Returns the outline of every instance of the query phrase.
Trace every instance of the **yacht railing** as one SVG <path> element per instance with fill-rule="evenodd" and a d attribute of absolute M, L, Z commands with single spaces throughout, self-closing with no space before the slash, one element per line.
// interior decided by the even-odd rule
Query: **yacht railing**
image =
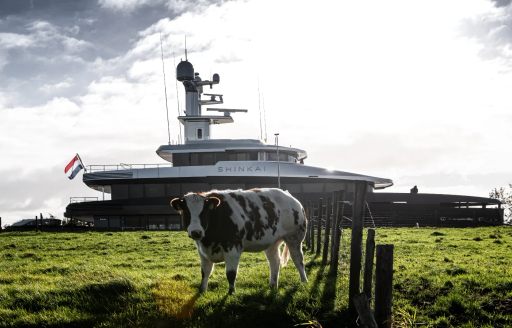
<path fill-rule="evenodd" d="M 158 168 L 165 167 L 172 167 L 172 163 L 158 164 L 131 164 L 121 163 L 119 164 L 96 165 L 90 165 L 86 166 L 88 174 L 94 172 L 111 171 L 126 170 L 135 169 Z"/>
<path fill-rule="evenodd" d="M 97 197 L 70 197 L 70 203 L 77 203 L 88 202 L 97 201 L 100 199 Z"/>

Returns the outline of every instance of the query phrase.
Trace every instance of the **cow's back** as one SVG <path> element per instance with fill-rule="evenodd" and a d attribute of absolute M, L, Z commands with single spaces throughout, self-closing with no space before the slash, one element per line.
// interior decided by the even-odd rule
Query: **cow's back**
<path fill-rule="evenodd" d="M 216 213 L 211 217 L 211 220 L 217 220 L 226 222 L 227 217 L 219 217 L 229 212 L 230 216 L 229 221 L 238 227 L 238 234 L 233 238 L 240 238 L 244 249 L 248 251 L 259 251 L 265 249 L 277 241 L 300 230 L 305 231 L 306 223 L 302 206 L 299 201 L 288 193 L 280 189 L 270 188 L 260 188 L 262 189 L 242 190 L 235 190 L 213 191 L 207 194 L 221 198 L 222 202 L 225 202 L 224 206 L 228 206 L 230 211 L 223 210 L 222 212 Z"/>

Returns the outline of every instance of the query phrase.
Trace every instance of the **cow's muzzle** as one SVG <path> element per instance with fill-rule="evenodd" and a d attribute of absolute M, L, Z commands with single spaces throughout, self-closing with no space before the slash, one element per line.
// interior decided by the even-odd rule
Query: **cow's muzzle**
<path fill-rule="evenodd" d="M 203 232 L 199 230 L 194 230 L 193 232 L 192 230 L 189 236 L 191 238 L 195 240 L 199 240 L 203 238 Z"/>

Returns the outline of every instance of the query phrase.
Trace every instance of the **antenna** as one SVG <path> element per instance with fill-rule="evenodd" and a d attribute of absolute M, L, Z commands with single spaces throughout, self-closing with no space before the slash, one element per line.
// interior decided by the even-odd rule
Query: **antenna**
<path fill-rule="evenodd" d="M 279 146 L 279 133 L 274 133 L 275 139 L 275 143 L 277 154 L 277 176 L 278 188 L 281 189 L 281 185 L 280 170 L 280 165 Z"/>
<path fill-rule="evenodd" d="M 178 85 L 178 81 L 176 77 L 175 81 L 176 93 L 177 106 L 178 116 L 182 115 L 181 114 L 180 107 L 179 94 Z M 182 128 L 180 124 L 178 124 L 179 126 L 179 135 L 178 142 L 181 143 L 182 141 Z M 175 68 L 176 66 L 176 64 L 175 55 L 173 51 L 173 64 Z"/>
<path fill-rule="evenodd" d="M 266 111 L 264 97 L 262 94 L 262 105 L 263 109 L 264 127 L 264 136 L 265 134 L 264 141 L 266 144 L 267 140 L 267 128 Z"/>
<path fill-rule="evenodd" d="M 187 56 L 187 47 L 186 38 L 186 34 L 185 36 L 185 57 L 186 61 L 188 61 Z"/>
<path fill-rule="evenodd" d="M 162 65 L 163 73 L 164 91 L 165 97 L 165 101 L 167 117 L 168 138 L 168 142 L 169 146 L 171 144 L 170 135 L 170 128 L 169 113 L 168 106 L 167 93 L 166 84 L 165 67 L 164 62 L 163 47 L 162 42 L 163 44 L 161 32 L 160 34 L 160 38 L 161 54 Z"/>
<path fill-rule="evenodd" d="M 260 140 L 263 140 L 262 121 L 261 102 L 261 95 L 260 91 L 259 78 L 258 81 L 258 100 L 259 118 L 260 136 Z"/>

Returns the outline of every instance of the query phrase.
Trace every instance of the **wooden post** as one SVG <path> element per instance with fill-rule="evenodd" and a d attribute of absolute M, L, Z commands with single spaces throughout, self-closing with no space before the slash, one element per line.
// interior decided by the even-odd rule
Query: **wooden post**
<path fill-rule="evenodd" d="M 366 244 L 365 261 L 364 273 L 363 284 L 363 291 L 366 295 L 371 304 L 372 292 L 373 269 L 375 250 L 375 229 L 368 229 Z"/>
<path fill-rule="evenodd" d="M 337 273 L 339 258 L 340 244 L 341 230 L 340 224 L 344 213 L 343 212 L 344 208 L 340 201 L 344 199 L 344 192 L 336 192 L 334 197 L 335 211 L 335 223 L 334 228 L 335 226 L 334 236 L 332 245 L 333 245 L 331 252 L 331 260 L 329 274 L 333 275 Z"/>
<path fill-rule="evenodd" d="M 0 216 L 0 232 L 2 232 L 2 220 Z"/>
<path fill-rule="evenodd" d="M 370 307 L 369 301 L 364 293 L 360 293 L 354 297 L 354 305 L 358 314 L 359 318 L 359 322 L 362 327 L 376 328 L 378 327 Z"/>
<path fill-rule="evenodd" d="M 326 201 L 326 209 L 325 213 L 326 217 L 325 226 L 324 241 L 322 257 L 322 265 L 326 265 L 328 260 L 328 255 L 330 239 L 331 231 L 331 210 L 332 204 L 333 202 L 331 197 L 331 199 L 327 198 Z"/>
<path fill-rule="evenodd" d="M 394 245 L 377 245 L 376 274 L 375 297 L 375 318 L 379 328 L 391 328 L 392 324 L 392 291 L 393 269 L 393 255 Z"/>
<path fill-rule="evenodd" d="M 316 226 L 315 208 L 313 204 L 311 204 L 311 214 L 312 218 L 310 234 L 310 238 L 311 250 L 310 248 L 311 253 L 314 253 L 315 249 L 315 224 Z"/>
<path fill-rule="evenodd" d="M 334 240 L 336 237 L 336 208 L 338 205 L 338 192 L 333 192 L 331 196 L 332 201 L 331 206 L 331 247 L 330 251 L 331 253 L 331 257 L 329 258 L 329 262 L 330 264 L 332 260 L 332 256 L 334 253 Z"/>
<path fill-rule="evenodd" d="M 323 199 L 321 198 L 320 197 L 318 207 L 317 226 L 317 231 L 316 250 L 316 255 L 320 255 L 321 249 L 321 239 L 322 227 L 323 207 Z"/>
<path fill-rule="evenodd" d="M 351 241 L 350 269 L 349 282 L 349 312 L 355 319 L 356 315 L 353 300 L 356 295 L 360 293 L 360 276 L 361 270 L 362 248 L 363 219 L 364 213 L 364 207 L 368 183 L 365 181 L 356 181 L 355 186 L 353 204 L 353 211 Z"/>
<path fill-rule="evenodd" d="M 308 202 L 306 208 L 307 221 L 306 236 L 306 245 L 308 250 L 312 249 L 311 248 L 311 236 L 312 220 L 311 205 L 309 201 Z"/>

